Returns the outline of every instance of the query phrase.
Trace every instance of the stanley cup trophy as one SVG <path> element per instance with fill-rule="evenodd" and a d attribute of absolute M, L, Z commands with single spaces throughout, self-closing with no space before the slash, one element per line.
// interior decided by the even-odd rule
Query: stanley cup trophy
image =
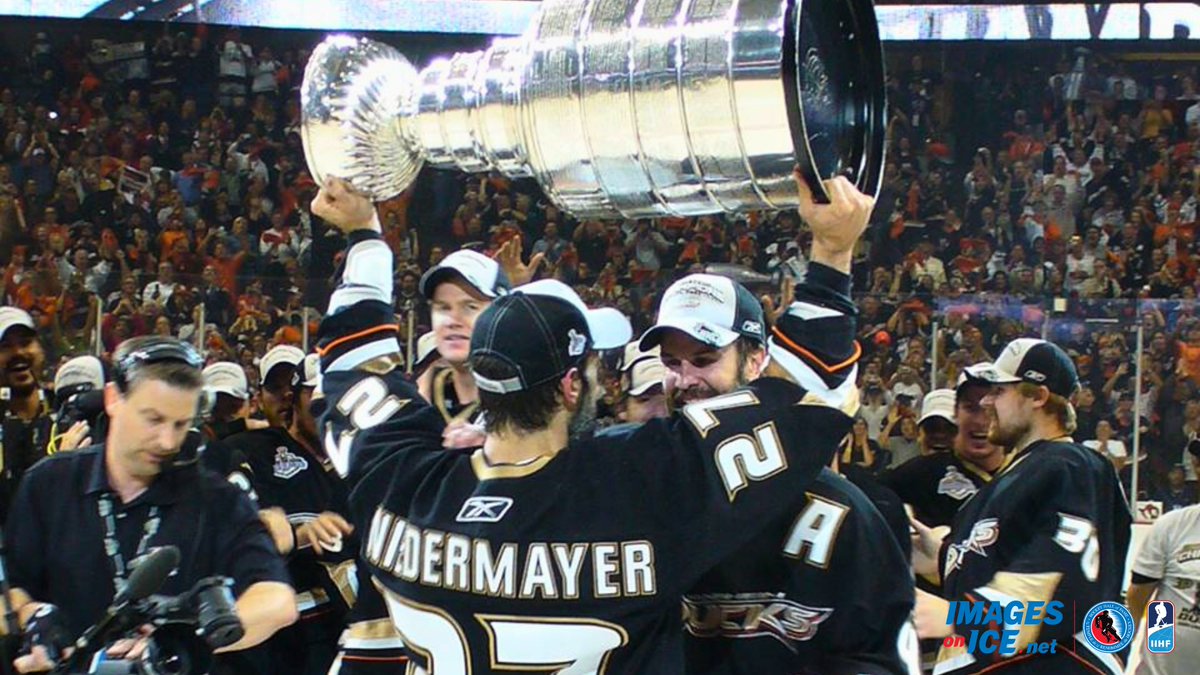
<path fill-rule="evenodd" d="M 539 14 L 520 39 L 496 39 L 489 48 L 436 60 L 419 73 L 399 51 L 377 42 L 343 36 L 329 37 L 312 53 L 302 87 L 303 138 L 307 162 L 316 181 L 337 175 L 374 201 L 390 198 L 410 185 L 423 165 L 471 172 L 496 171 L 510 177 L 533 177 L 560 208 L 580 218 L 634 218 L 796 208 L 799 199 L 792 173 L 797 165 L 822 202 L 821 180 L 843 174 L 865 194 L 877 194 L 883 160 L 885 119 L 883 59 L 874 10 L 870 0 L 543 0 Z"/>

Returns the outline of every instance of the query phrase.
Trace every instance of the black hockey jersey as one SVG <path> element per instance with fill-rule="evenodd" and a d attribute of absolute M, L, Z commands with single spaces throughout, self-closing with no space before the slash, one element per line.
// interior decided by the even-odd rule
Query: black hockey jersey
<path fill-rule="evenodd" d="M 390 260 L 374 234 L 353 233 L 343 280 L 322 323 L 320 345 L 326 411 L 320 426 L 327 452 L 349 483 L 351 513 L 364 541 L 359 555 L 370 565 L 414 666 L 436 675 L 509 671 L 562 671 L 670 675 L 683 672 L 680 597 L 709 570 L 738 550 L 776 518 L 791 510 L 851 428 L 851 417 L 826 402 L 853 405 L 855 346 L 848 276 L 818 265 L 810 267 L 809 282 L 796 288 L 797 301 L 774 329 L 788 344 L 789 373 L 800 372 L 804 387 L 778 378 L 763 378 L 742 389 L 686 407 L 670 419 L 652 421 L 623 437 L 574 440 L 559 452 L 519 464 L 493 465 L 481 450 L 458 452 L 442 450 L 443 418 L 402 375 L 400 350 L 390 309 L 391 273 L 379 266 Z"/>
<path fill-rule="evenodd" d="M 316 456 L 282 428 L 274 427 L 240 433 L 226 438 L 225 444 L 243 453 L 250 468 L 260 508 L 279 507 L 284 511 L 293 527 L 298 527 L 329 510 L 347 516 L 347 488 L 326 458 Z M 330 604 L 342 613 L 353 600 L 353 569 L 346 569 L 345 561 L 352 561 L 357 541 L 344 542 L 342 553 L 326 552 L 318 558 L 309 550 L 295 551 L 289 559 L 289 570 L 300 599 L 302 613 L 310 613 Z"/>
<path fill-rule="evenodd" d="M 1003 672 L 1008 673 L 1119 673 L 1113 656 L 1094 653 L 1082 638 L 1077 639 L 1085 613 L 1099 601 L 1120 601 L 1132 519 L 1112 464 L 1098 454 L 1072 441 L 1037 441 L 1010 458 L 1009 463 L 959 511 L 943 543 L 940 566 L 946 598 L 951 601 L 1021 603 L 1063 601 L 1064 620 L 1056 625 L 1004 626 L 1012 630 L 1021 630 L 1016 655 L 996 664 L 996 655 L 968 654 L 964 648 L 941 648 L 935 673 Z M 1058 640 L 1056 654 L 1024 655 L 1024 646 L 1033 641 Z"/>
<path fill-rule="evenodd" d="M 621 441 L 609 438 L 575 442 L 556 455 L 518 466 L 490 466 L 482 452 L 464 453 L 441 450 L 439 413 L 424 403 L 396 370 L 388 378 L 352 372 L 327 372 L 323 386 L 333 401 L 326 424 L 356 433 L 336 411 L 377 410 L 390 398 L 401 409 L 371 433 L 357 432 L 351 451 L 352 506 L 364 534 L 363 555 L 384 588 L 386 601 L 413 659 L 435 673 L 489 672 L 500 667 L 530 670 L 572 662 L 600 672 L 680 673 L 679 597 L 710 568 L 732 553 L 796 499 L 849 428 L 849 417 L 830 407 L 798 404 L 806 392 L 784 380 L 764 379 L 734 393 L 687 407 L 681 417 L 647 424 Z M 366 398 L 367 387 L 383 398 Z"/>
<path fill-rule="evenodd" d="M 826 468 L 808 489 L 802 508 L 785 514 L 718 568 L 706 575 L 684 599 L 685 647 L 689 674 L 878 674 L 916 675 L 919 671 L 916 637 L 910 619 L 915 594 L 908 562 L 891 533 L 889 525 L 867 497 L 845 478 Z"/>
<path fill-rule="evenodd" d="M 951 452 L 940 452 L 913 458 L 900 465 L 883 473 L 881 481 L 905 502 L 913 507 L 913 515 L 921 522 L 930 527 L 950 525 L 959 509 L 985 485 L 991 480 L 991 475 L 964 461 Z"/>

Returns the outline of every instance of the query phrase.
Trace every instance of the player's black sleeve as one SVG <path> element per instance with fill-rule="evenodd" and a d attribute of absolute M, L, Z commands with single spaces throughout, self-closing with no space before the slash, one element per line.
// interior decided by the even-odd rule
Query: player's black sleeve
<path fill-rule="evenodd" d="M 272 539 L 259 518 L 256 507 L 240 489 L 232 484 L 214 479 L 215 486 L 209 490 L 209 498 L 215 503 L 208 508 L 210 513 L 221 514 L 222 526 L 215 528 L 216 541 L 214 548 L 218 555 L 217 568 L 234 579 L 234 595 L 239 595 L 255 583 L 268 581 L 290 583 L 285 562 L 278 552 Z"/>
<path fill-rule="evenodd" d="M 639 500 L 638 512 L 645 515 L 641 525 L 648 531 L 673 533 L 672 539 L 681 547 L 671 559 L 681 561 L 681 576 L 694 582 L 704 573 L 733 554 L 773 520 L 800 505 L 805 490 L 829 460 L 836 445 L 849 431 L 852 420 L 842 412 L 826 405 L 803 403 L 809 393 L 793 383 L 779 378 L 760 378 L 747 386 L 724 395 L 691 404 L 670 418 L 653 420 L 623 432 L 607 432 L 601 439 L 606 460 L 627 466 L 630 485 L 622 491 L 623 498 Z"/>
<path fill-rule="evenodd" d="M 839 470 L 845 478 L 864 493 L 880 513 L 900 548 L 906 561 L 911 559 L 911 541 L 909 520 L 904 508 L 904 502 L 895 491 L 884 485 L 872 474 L 858 465 L 842 466 Z"/>
<path fill-rule="evenodd" d="M 866 499 L 858 500 L 838 532 L 829 570 L 859 571 L 856 578 L 827 591 L 837 612 L 821 630 L 830 632 L 822 637 L 837 648 L 824 657 L 819 672 L 831 674 L 880 675 L 905 675 L 917 660 L 916 637 L 910 621 L 915 592 L 908 561 L 893 538 L 887 521 Z M 801 560 L 794 564 L 808 564 Z"/>
<path fill-rule="evenodd" d="M 348 482 L 350 509 L 356 520 L 360 514 L 355 504 L 378 504 L 395 473 L 402 470 L 413 452 L 441 451 L 444 422 L 440 414 L 421 398 L 414 384 L 406 380 L 399 365 L 403 364 L 391 302 L 392 253 L 378 233 L 359 231 L 350 236 L 341 284 L 332 296 L 328 313 L 321 323 L 317 351 L 321 357 L 323 378 L 314 410 L 321 409 L 318 429 L 327 454 L 338 472 Z"/>

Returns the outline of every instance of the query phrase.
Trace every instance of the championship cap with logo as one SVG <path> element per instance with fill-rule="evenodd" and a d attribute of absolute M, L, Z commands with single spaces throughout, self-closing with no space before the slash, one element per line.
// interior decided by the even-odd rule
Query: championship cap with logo
<path fill-rule="evenodd" d="M 660 303 L 656 323 L 641 337 L 640 348 L 647 350 L 660 345 L 665 332 L 672 329 L 681 331 L 697 341 L 717 349 L 727 346 L 739 337 L 747 337 L 765 346 L 766 329 L 762 307 L 757 298 L 742 285 L 726 277 L 709 274 L 691 274 L 677 281 L 666 290 Z"/>
<path fill-rule="evenodd" d="M 1065 398 L 1070 397 L 1079 387 L 1079 379 L 1073 362 L 1063 349 L 1048 341 L 1031 338 L 1019 338 L 1009 343 L 994 362 L 978 364 L 965 369 L 969 377 L 995 384 L 1027 382 L 1047 387 L 1050 392 Z"/>
<path fill-rule="evenodd" d="M 476 371 L 473 376 L 480 389 L 491 393 L 504 394 L 526 390 L 559 378 L 581 363 L 590 350 L 620 348 L 631 338 L 631 327 L 626 317 L 614 308 L 589 309 L 570 287 L 556 280 L 540 280 L 523 286 L 495 301 L 477 318 L 471 340 L 471 357 L 488 356 L 499 359 L 513 369 L 516 375 L 502 380 L 485 377 Z"/>

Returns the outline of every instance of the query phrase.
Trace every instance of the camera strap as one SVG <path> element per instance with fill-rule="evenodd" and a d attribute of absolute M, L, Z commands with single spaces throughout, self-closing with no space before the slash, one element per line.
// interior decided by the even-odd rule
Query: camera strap
<path fill-rule="evenodd" d="M 128 566 L 120 551 L 120 547 L 116 534 L 116 524 L 117 516 L 112 494 L 106 493 L 98 498 L 98 513 L 105 527 L 104 548 L 113 568 L 114 597 L 122 594 L 128 582 Z M 158 505 L 152 505 L 149 511 L 149 516 L 143 527 L 143 533 L 134 556 L 135 559 L 145 554 L 148 548 L 150 539 L 157 533 L 161 523 Z"/>

